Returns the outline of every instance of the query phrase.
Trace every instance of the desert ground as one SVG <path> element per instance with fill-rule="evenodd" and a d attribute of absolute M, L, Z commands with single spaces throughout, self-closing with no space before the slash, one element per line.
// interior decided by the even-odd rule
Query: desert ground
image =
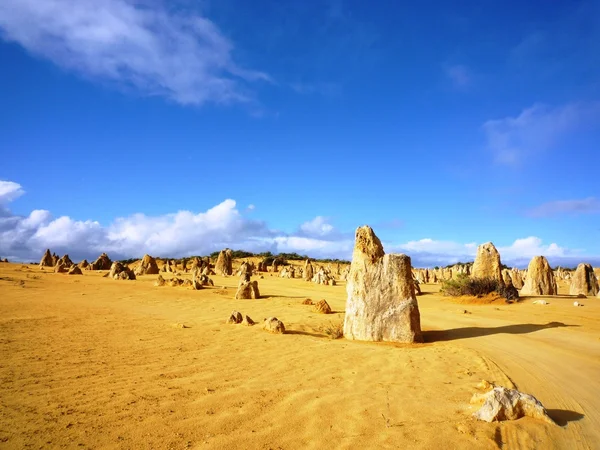
<path fill-rule="evenodd" d="M 140 276 L 134 281 L 119 281 L 101 277 L 105 272 L 86 271 L 79 277 L 39 270 L 37 265 L 1 263 L 0 268 L 0 448 L 112 448 L 135 449 L 228 448 L 269 449 L 386 448 L 459 449 L 476 448 L 587 449 L 600 448 L 600 298 L 577 299 L 585 305 L 575 308 L 566 284 L 559 284 L 561 296 L 545 297 L 549 305 L 534 305 L 532 296 L 513 304 L 458 304 L 439 294 L 439 285 L 424 284 L 418 300 L 425 343 L 408 345 L 329 339 L 323 328 L 343 322 L 346 294 L 344 281 L 332 287 L 265 274 L 259 281 L 262 298 L 255 300 L 233 300 L 239 277 L 211 276 L 216 286 L 197 291 L 180 287 L 154 287 L 155 275 Z M 477 408 L 468 402 L 482 380 L 524 391 L 541 400 L 556 426 L 527 417 L 515 421 L 491 423 L 476 421 L 470 416 Z M 231 325 L 224 322 L 234 309 L 258 321 L 274 315 L 285 323 L 287 334 L 271 335 L 257 326 Z M 335 313 L 322 316 L 301 301 L 326 299 Z"/>

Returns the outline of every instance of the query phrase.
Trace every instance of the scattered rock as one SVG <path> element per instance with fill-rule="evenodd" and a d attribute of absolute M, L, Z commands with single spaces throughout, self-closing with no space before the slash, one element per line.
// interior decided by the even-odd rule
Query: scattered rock
<path fill-rule="evenodd" d="M 177 323 L 173 325 L 174 327 L 184 329 L 190 328 L 190 326 L 188 326 L 182 323 Z"/>
<path fill-rule="evenodd" d="M 576 301 L 572 304 L 576 307 L 582 306 L 584 305 Z"/>
<path fill-rule="evenodd" d="M 285 332 L 285 328 L 284 324 L 280 320 L 275 317 L 270 317 L 266 319 L 265 318 L 263 325 L 263 329 L 271 333 L 280 334 L 284 334 Z"/>
<path fill-rule="evenodd" d="M 344 336 L 349 339 L 370 341 L 419 342 L 423 340 L 420 323 L 420 315 L 412 277 L 410 256 L 404 255 L 385 254 L 381 242 L 370 227 L 364 226 L 357 228 L 351 268 L 347 283 L 347 292 L 346 313 L 344 325 Z"/>
<path fill-rule="evenodd" d="M 316 303 L 315 308 L 314 308 L 316 312 L 323 314 L 331 314 L 332 312 L 330 305 L 325 301 L 327 300 L 322 299 Z"/>
<path fill-rule="evenodd" d="M 243 319 L 242 315 L 240 312 L 236 311 L 232 311 L 232 312 L 229 317 L 226 321 L 226 324 L 237 324 L 242 323 Z"/>
<path fill-rule="evenodd" d="M 525 394 L 513 389 L 508 389 L 504 387 L 496 386 L 490 392 L 483 394 L 475 394 L 472 399 L 471 403 L 483 404 L 479 410 L 472 415 L 477 419 L 488 422 L 511 420 L 516 420 L 522 417 L 526 416 L 541 420 L 553 424 L 555 423 L 548 415 L 542 404 L 534 397 L 528 394 Z"/>
<path fill-rule="evenodd" d="M 313 301 L 310 299 L 305 299 L 302 303 L 302 305 L 314 305 Z"/>

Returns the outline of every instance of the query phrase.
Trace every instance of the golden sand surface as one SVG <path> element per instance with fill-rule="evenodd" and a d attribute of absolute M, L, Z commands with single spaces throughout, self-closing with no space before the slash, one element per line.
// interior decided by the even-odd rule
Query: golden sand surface
<path fill-rule="evenodd" d="M 34 265 L 0 264 L 0 448 L 229 449 L 330 449 L 397 448 L 434 449 L 507 448 L 558 449 L 600 448 L 600 298 L 577 299 L 586 306 L 574 307 L 570 296 L 544 297 L 549 305 L 533 305 L 533 297 L 514 304 L 455 304 L 438 294 L 439 285 L 422 285 L 424 294 L 418 298 L 426 343 L 409 345 L 331 340 L 323 328 L 343 321 L 346 293 L 343 281 L 336 286 L 321 286 L 298 279 L 284 279 L 266 274 L 259 281 L 261 300 L 233 300 L 238 277 L 212 276 L 216 287 L 197 291 L 179 287 L 154 287 L 155 275 L 138 277 L 137 281 L 117 281 L 101 277 L 105 272 L 84 271 L 82 276 L 55 274 Z M 528 418 L 510 422 L 487 424 L 470 418 L 475 409 L 469 401 L 481 379 L 536 395 L 558 424 L 552 425 Z M 274 315 L 284 322 L 288 333 L 274 336 L 256 327 L 224 324 L 233 309 L 258 321 Z M 335 313 L 322 316 L 301 301 L 326 299 Z"/>

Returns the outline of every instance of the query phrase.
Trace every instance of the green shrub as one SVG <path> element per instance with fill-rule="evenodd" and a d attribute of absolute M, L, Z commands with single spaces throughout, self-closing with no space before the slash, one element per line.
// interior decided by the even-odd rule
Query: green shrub
<path fill-rule="evenodd" d="M 516 300 L 520 297 L 517 290 L 513 285 L 507 286 L 497 280 L 490 278 L 471 278 L 465 274 L 461 274 L 455 279 L 444 281 L 440 290 L 444 295 L 453 296 L 468 296 L 481 297 L 494 292 L 503 297 L 510 302 Z"/>
<path fill-rule="evenodd" d="M 465 295 L 470 296 L 482 296 L 497 291 L 499 284 L 497 280 L 489 278 L 471 278 L 465 274 L 461 274 L 455 279 L 444 281 L 442 284 L 441 292 L 450 296 L 461 296 Z"/>

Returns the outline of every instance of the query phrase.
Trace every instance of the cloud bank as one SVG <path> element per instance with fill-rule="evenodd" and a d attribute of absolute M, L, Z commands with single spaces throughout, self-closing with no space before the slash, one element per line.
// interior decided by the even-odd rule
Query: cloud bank
<path fill-rule="evenodd" d="M 59 254 L 69 254 L 73 260 L 94 259 L 102 252 L 107 252 L 113 259 L 140 258 L 145 252 L 154 256 L 177 257 L 196 255 L 206 255 L 226 247 L 256 252 L 270 251 L 274 253 L 295 252 L 317 258 L 330 258 L 351 259 L 354 240 L 354 232 L 343 232 L 335 228 L 326 217 L 318 216 L 300 225 L 294 233 L 286 233 L 272 229 L 264 222 L 247 217 L 256 210 L 239 210 L 234 200 L 227 199 L 204 212 L 181 211 L 159 216 L 149 216 L 140 213 L 118 218 L 106 227 L 94 220 L 78 221 L 67 216 L 55 217 L 47 210 L 34 210 L 27 216 L 13 215 L 6 205 L 25 192 L 18 183 L 0 180 L 0 207 L 3 212 L 0 216 L 0 256 L 15 261 L 38 261 L 47 247 Z M 386 252 L 399 252 L 409 254 L 415 267 L 431 267 L 473 261 L 478 243 L 460 243 L 426 238 L 402 243 L 384 242 Z M 553 265 L 573 266 L 583 261 L 600 265 L 600 258 L 591 258 L 553 243 L 545 245 L 540 238 L 533 236 L 515 240 L 511 245 L 498 247 L 504 263 L 524 268 L 533 256 L 545 255 Z"/>
<path fill-rule="evenodd" d="M 90 78 L 117 83 L 120 87 L 132 88 L 146 95 L 158 95 L 182 104 L 189 104 L 246 102 L 251 100 L 250 83 L 270 79 L 265 73 L 240 67 L 232 57 L 234 47 L 213 22 L 197 14 L 171 12 L 156 2 L 135 2 L 131 0 L 3 0 L 0 4 L 0 35 L 3 39 L 17 43 L 33 54 L 51 61 L 57 65 Z"/>
<path fill-rule="evenodd" d="M 486 137 L 488 149 L 492 152 L 497 163 L 509 165 L 519 164 L 533 155 L 542 153 L 554 147 L 565 134 L 590 124 L 600 123 L 600 103 L 596 102 L 588 103 L 573 103 L 557 107 L 540 104 L 535 104 L 531 107 L 523 110 L 517 117 L 507 117 L 502 119 L 490 120 L 484 123 L 483 128 Z"/>

